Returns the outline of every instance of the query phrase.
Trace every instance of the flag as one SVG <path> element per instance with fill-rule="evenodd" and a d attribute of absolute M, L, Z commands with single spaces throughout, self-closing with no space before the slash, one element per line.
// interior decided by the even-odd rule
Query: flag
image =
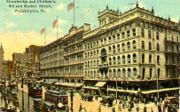
<path fill-rule="evenodd" d="M 40 32 L 42 35 L 45 31 L 45 28 L 42 28 Z"/>
<path fill-rule="evenodd" d="M 58 19 L 55 19 L 52 24 L 53 28 L 55 28 L 58 23 Z"/>
<path fill-rule="evenodd" d="M 67 6 L 67 10 L 69 11 L 73 9 L 74 5 L 74 3 L 69 3 Z"/>

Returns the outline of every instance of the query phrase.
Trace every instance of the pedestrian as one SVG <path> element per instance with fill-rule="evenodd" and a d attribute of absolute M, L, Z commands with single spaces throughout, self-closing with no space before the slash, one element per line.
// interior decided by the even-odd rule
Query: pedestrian
<path fill-rule="evenodd" d="M 118 111 L 122 111 L 120 103 L 119 105 L 118 108 L 119 106 Z"/>
<path fill-rule="evenodd" d="M 99 106 L 98 111 L 99 112 L 101 112 L 101 106 Z"/>
<path fill-rule="evenodd" d="M 136 107 L 136 112 L 139 112 L 139 106 Z"/>
<path fill-rule="evenodd" d="M 162 112 L 161 106 L 159 104 L 158 107 L 158 112 Z"/>
<path fill-rule="evenodd" d="M 115 112 L 115 108 L 113 106 L 112 111 L 113 112 Z"/>
<path fill-rule="evenodd" d="M 84 112 L 87 112 L 87 110 L 84 106 Z"/>
<path fill-rule="evenodd" d="M 147 112 L 147 108 L 148 107 L 144 106 L 144 111 L 142 112 Z"/>
<path fill-rule="evenodd" d="M 154 112 L 152 108 L 151 107 L 151 112 Z"/>
<path fill-rule="evenodd" d="M 80 103 L 79 112 L 81 112 L 82 108 L 82 103 Z"/>

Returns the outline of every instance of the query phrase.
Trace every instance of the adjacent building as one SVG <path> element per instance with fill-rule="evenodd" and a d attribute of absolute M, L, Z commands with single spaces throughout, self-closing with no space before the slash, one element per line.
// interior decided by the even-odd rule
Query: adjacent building
<path fill-rule="evenodd" d="M 85 92 L 102 95 L 114 95 L 117 97 L 124 94 L 133 94 L 152 95 L 152 97 L 160 94 L 165 95 L 164 92 L 168 94 L 178 94 L 179 89 L 178 84 L 180 72 L 180 24 L 170 20 L 170 18 L 166 19 L 156 16 L 153 7 L 152 10 L 147 10 L 139 7 L 138 2 L 135 8 L 123 13 L 109 9 L 107 5 L 105 10 L 101 11 L 98 16 L 99 26 L 98 28 L 91 30 L 89 27 L 88 30 L 83 29 L 84 27 L 80 28 L 72 27 L 67 35 L 45 46 L 41 49 L 40 58 L 42 76 L 52 77 L 56 76 L 60 81 L 66 83 L 75 81 L 70 79 L 73 77 L 82 77 Z"/>
<path fill-rule="evenodd" d="M 43 77 L 48 77 L 60 80 L 59 84 L 58 85 L 70 86 L 74 86 L 75 83 L 82 83 L 77 86 L 81 86 L 83 81 L 84 75 L 84 68 L 83 70 L 84 63 L 83 56 L 84 52 L 83 45 L 83 33 L 91 29 L 89 24 L 84 24 L 84 25 L 78 28 L 74 26 L 71 27 L 68 34 L 57 40 L 41 48 L 40 55 L 40 65 L 42 76 Z M 69 82 L 69 85 L 65 84 L 60 84 L 63 82 Z"/>

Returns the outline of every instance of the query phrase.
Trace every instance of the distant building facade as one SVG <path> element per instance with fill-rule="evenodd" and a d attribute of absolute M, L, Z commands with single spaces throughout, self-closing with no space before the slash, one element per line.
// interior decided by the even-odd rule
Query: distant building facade
<path fill-rule="evenodd" d="M 9 60 L 5 60 L 2 62 L 3 66 L 2 69 L 3 67 L 3 76 L 6 77 L 11 78 L 13 73 L 13 62 Z"/>
<path fill-rule="evenodd" d="M 17 77 L 35 77 L 39 75 L 39 68 L 40 64 L 39 61 L 40 59 L 39 54 L 39 50 L 41 47 L 42 46 L 31 45 L 30 46 L 26 48 L 24 53 L 13 53 L 12 58 L 14 60 L 12 60 L 14 64 L 14 76 Z"/>
<path fill-rule="evenodd" d="M 85 91 L 92 94 L 110 95 L 116 93 L 116 96 L 126 93 L 129 94 L 136 94 L 140 92 L 144 95 L 158 93 L 160 88 L 161 93 L 168 92 L 172 93 L 179 90 L 178 85 L 180 69 L 180 25 L 170 20 L 155 16 L 153 8 L 151 11 L 139 7 L 137 3 L 135 8 L 123 13 L 112 10 L 107 7 L 104 11 L 100 12 L 98 18 L 100 26 L 93 30 L 88 30 L 82 33 L 84 34 L 75 33 L 73 38 L 69 35 L 49 44 L 41 49 L 40 57 L 41 69 L 42 75 L 50 77 L 56 76 L 57 77 L 69 77 L 66 79 L 70 79 L 71 74 L 83 76 L 84 86 Z M 71 80 L 64 80 L 64 82 L 71 82 Z"/>

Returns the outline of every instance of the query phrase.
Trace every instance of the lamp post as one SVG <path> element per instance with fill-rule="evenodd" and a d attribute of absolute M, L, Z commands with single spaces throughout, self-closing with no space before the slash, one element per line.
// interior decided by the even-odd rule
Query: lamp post
<path fill-rule="evenodd" d="M 116 75 L 116 105 L 117 103 L 117 73 Z"/>
<path fill-rule="evenodd" d="M 23 86 L 24 78 L 22 77 L 21 83 L 22 95 L 22 111 L 24 111 L 24 93 Z"/>
<path fill-rule="evenodd" d="M 74 92 L 72 88 L 70 92 L 71 104 L 71 112 L 73 112 L 73 99 L 74 93 L 73 95 Z"/>

